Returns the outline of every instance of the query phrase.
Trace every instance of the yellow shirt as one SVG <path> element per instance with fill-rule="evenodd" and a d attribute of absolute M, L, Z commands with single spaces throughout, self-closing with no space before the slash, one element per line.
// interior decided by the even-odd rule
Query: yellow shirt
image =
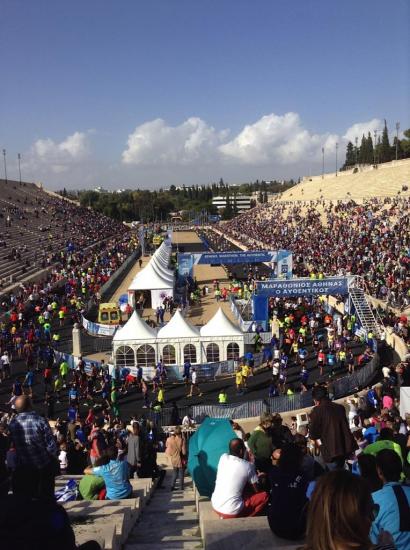
<path fill-rule="evenodd" d="M 243 365 L 242 367 L 242 371 L 241 373 L 244 378 L 248 377 L 251 372 L 251 370 L 249 366 L 247 365 Z"/>
<path fill-rule="evenodd" d="M 242 383 L 242 373 L 241 371 L 237 371 L 235 376 L 236 384 L 239 385 Z"/>

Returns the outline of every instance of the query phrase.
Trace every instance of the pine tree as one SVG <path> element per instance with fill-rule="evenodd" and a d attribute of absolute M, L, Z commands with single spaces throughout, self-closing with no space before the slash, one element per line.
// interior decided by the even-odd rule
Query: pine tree
<path fill-rule="evenodd" d="M 354 166 L 355 162 L 355 155 L 353 143 L 349 141 L 346 148 L 346 158 L 344 167 Z"/>
<path fill-rule="evenodd" d="M 380 162 L 382 163 L 387 162 L 391 160 L 391 150 L 389 140 L 387 125 L 386 120 L 384 122 L 384 127 L 382 135 L 380 151 Z"/>
<path fill-rule="evenodd" d="M 368 132 L 367 143 L 367 154 L 366 163 L 369 164 L 373 164 L 374 160 L 373 140 L 372 139 L 370 132 Z"/>
<path fill-rule="evenodd" d="M 367 141 L 364 134 L 362 136 L 361 143 L 359 149 L 358 157 L 360 165 L 361 164 L 365 164 L 366 162 L 366 156 Z"/>

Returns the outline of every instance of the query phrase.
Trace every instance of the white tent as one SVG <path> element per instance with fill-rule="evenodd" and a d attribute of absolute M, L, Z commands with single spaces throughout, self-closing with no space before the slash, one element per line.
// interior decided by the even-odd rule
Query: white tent
<path fill-rule="evenodd" d="M 115 364 L 121 368 L 126 367 L 130 369 L 134 372 L 137 367 L 142 366 L 144 369 L 144 377 L 152 378 L 155 369 L 156 359 L 158 354 L 157 337 L 157 329 L 150 327 L 135 311 L 125 325 L 117 331 L 113 338 L 113 353 Z"/>
<path fill-rule="evenodd" d="M 187 322 L 178 309 L 169 322 L 158 331 L 159 354 L 163 357 L 165 364 L 170 364 L 168 359 L 170 350 L 175 358 L 175 364 L 183 364 L 188 354 L 192 363 L 201 362 L 200 347 L 200 333 L 199 329 Z"/>
<path fill-rule="evenodd" d="M 173 297 L 174 287 L 174 273 L 167 267 L 169 260 L 169 256 L 171 252 L 169 246 L 162 244 L 160 247 L 152 258 L 145 268 L 140 271 L 134 278 L 128 290 L 130 298 L 131 304 L 135 306 L 135 291 L 149 290 L 151 293 L 151 307 L 155 309 L 162 304 L 165 297 Z"/>
<path fill-rule="evenodd" d="M 200 330 L 202 349 L 202 354 L 207 362 L 222 361 L 239 357 L 244 354 L 244 337 L 241 329 L 228 319 L 221 307 L 215 314 Z"/>
<path fill-rule="evenodd" d="M 244 335 L 238 327 L 228 319 L 222 309 L 219 309 L 207 324 L 200 329 L 189 323 L 178 309 L 169 322 L 158 330 L 150 327 L 135 311 L 123 328 L 118 330 L 113 339 L 113 347 L 115 364 L 119 366 L 132 367 L 144 366 L 144 377 L 151 378 L 154 374 L 154 366 L 161 358 L 166 365 L 182 369 L 183 363 L 188 359 L 192 364 L 209 363 L 215 363 L 229 359 L 235 359 L 244 354 Z"/>
<path fill-rule="evenodd" d="M 157 337 L 157 329 L 151 327 L 134 311 L 130 318 L 123 327 L 117 330 L 113 338 L 113 342 L 133 342 L 138 341 L 151 342 L 155 342 Z"/>

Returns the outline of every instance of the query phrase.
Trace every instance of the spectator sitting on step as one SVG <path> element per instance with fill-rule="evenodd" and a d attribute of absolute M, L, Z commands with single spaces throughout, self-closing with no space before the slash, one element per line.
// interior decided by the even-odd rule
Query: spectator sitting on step
<path fill-rule="evenodd" d="M 282 538 L 293 540 L 301 539 L 304 535 L 306 526 L 306 518 L 308 499 L 306 495 L 309 483 L 309 479 L 303 472 L 303 464 L 304 454 L 301 446 L 291 443 L 286 445 L 280 450 L 274 452 L 280 454 L 277 465 L 272 467 L 269 473 L 270 484 L 271 488 L 270 493 L 270 499 L 268 507 L 268 519 L 269 525 L 274 534 Z"/>
<path fill-rule="evenodd" d="M 335 470 L 324 475 L 320 478 L 314 491 L 309 506 L 306 533 L 306 543 L 301 550 L 345 550 L 354 548 L 358 550 L 396 550 L 391 534 L 385 531 L 378 534 L 376 546 L 371 543 L 369 536 L 375 512 L 371 494 L 367 482 L 345 470 Z"/>
<path fill-rule="evenodd" d="M 101 476 L 104 480 L 106 488 L 106 498 L 109 500 L 115 500 L 129 498 L 132 492 L 132 487 L 129 481 L 129 467 L 127 461 L 120 461 L 116 459 L 118 453 L 116 448 L 112 447 L 108 447 L 104 452 L 103 456 L 108 457 L 109 460 L 107 464 L 95 467 L 89 467 L 84 470 L 84 474 L 89 474 Z"/>
<path fill-rule="evenodd" d="M 230 441 L 229 448 L 229 454 L 224 453 L 219 460 L 215 487 L 211 500 L 214 511 L 222 518 L 227 519 L 241 517 L 249 517 L 254 516 L 261 512 L 266 506 L 268 499 L 268 493 L 264 491 L 259 491 L 258 484 L 258 476 L 256 473 L 254 465 L 244 460 L 246 450 L 243 440 L 239 438 L 235 438 Z"/>

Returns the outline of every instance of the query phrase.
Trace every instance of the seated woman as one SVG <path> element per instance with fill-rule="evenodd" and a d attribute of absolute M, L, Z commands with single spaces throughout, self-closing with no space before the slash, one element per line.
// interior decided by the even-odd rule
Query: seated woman
<path fill-rule="evenodd" d="M 282 538 L 293 540 L 297 540 L 303 538 L 305 531 L 308 499 L 306 495 L 310 479 L 305 474 L 303 470 L 303 460 L 304 456 L 302 448 L 298 445 L 291 443 L 284 446 L 281 450 L 277 466 L 273 466 L 269 472 L 269 477 L 271 489 L 269 502 L 267 512 L 269 525 L 274 534 Z"/>
<path fill-rule="evenodd" d="M 309 507 L 306 532 L 306 542 L 301 550 L 345 550 L 349 549 L 366 550 L 395 550 L 395 546 L 391 534 L 384 530 L 380 535 L 378 541 L 375 545 L 371 543 L 369 534 L 372 523 L 378 510 L 374 505 L 368 483 L 363 479 L 344 470 L 337 470 L 323 475 L 318 482 L 313 494 Z"/>
<path fill-rule="evenodd" d="M 117 460 L 117 449 L 113 447 L 109 447 L 103 452 L 103 456 L 108 458 L 108 463 L 104 465 L 95 467 L 89 467 L 84 470 L 85 475 L 90 474 L 100 476 L 104 479 L 106 490 L 106 498 L 110 500 L 115 500 L 129 498 L 132 492 L 132 487 L 129 481 L 129 471 L 128 462 Z"/>

